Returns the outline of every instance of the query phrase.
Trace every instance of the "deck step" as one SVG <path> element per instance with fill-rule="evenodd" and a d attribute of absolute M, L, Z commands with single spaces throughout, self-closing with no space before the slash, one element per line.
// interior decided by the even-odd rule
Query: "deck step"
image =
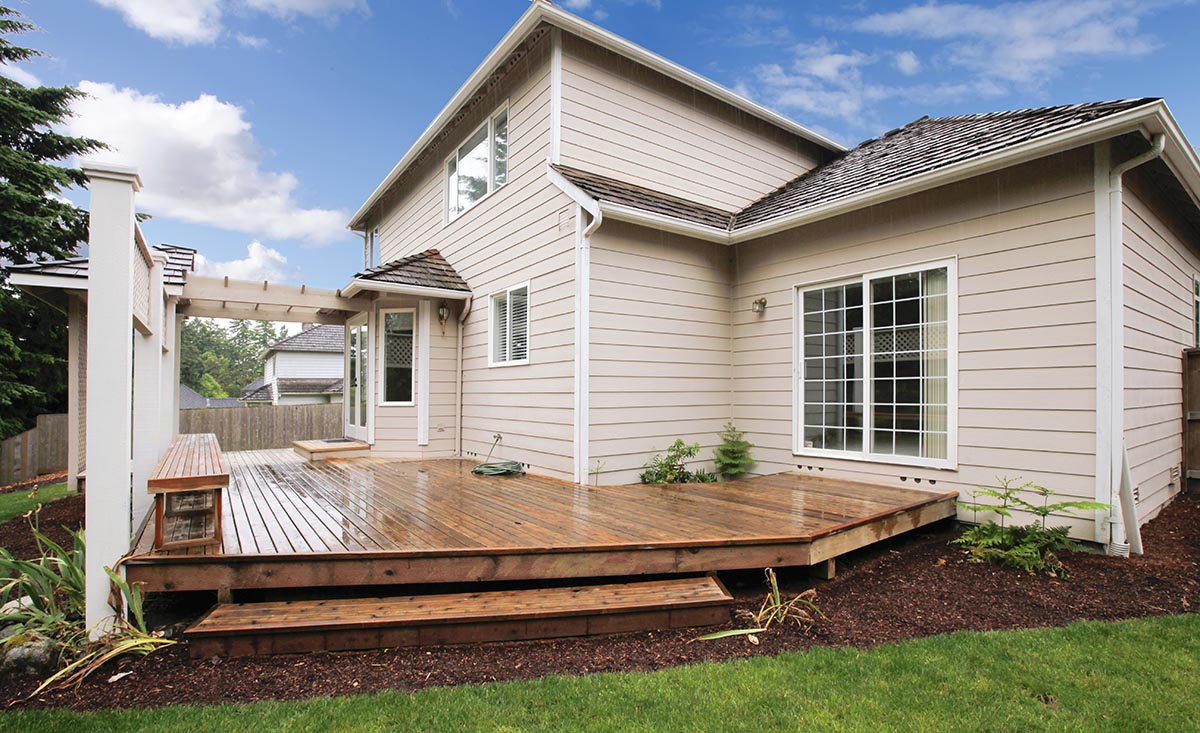
<path fill-rule="evenodd" d="M 327 439 L 323 440 L 301 440 L 293 442 L 293 451 L 308 462 L 320 461 L 329 459 L 363 457 L 369 455 L 370 445 L 364 442 L 350 439 Z"/>
<path fill-rule="evenodd" d="M 733 598 L 716 578 L 704 577 L 585 586 L 429 595 L 234 604 L 219 604 L 185 633 L 193 657 L 238 656 L 329 650 L 346 650 L 579 636 L 645 630 L 713 625 L 727 622 Z"/>

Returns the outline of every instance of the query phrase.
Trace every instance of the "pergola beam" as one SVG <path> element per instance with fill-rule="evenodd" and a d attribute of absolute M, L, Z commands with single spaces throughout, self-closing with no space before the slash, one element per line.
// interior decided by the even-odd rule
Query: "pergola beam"
<path fill-rule="evenodd" d="M 193 302 L 178 308 L 177 313 L 182 316 L 208 318 L 217 318 L 268 321 L 296 322 L 343 325 L 348 314 L 343 312 L 326 313 L 310 312 L 289 309 L 281 310 L 271 310 L 250 305 L 229 303 L 223 306 L 219 303 L 202 302 L 198 303 Z"/>
<path fill-rule="evenodd" d="M 266 306 L 289 307 L 332 311 L 365 311 L 371 309 L 372 301 L 366 298 L 350 298 L 342 296 L 340 291 L 332 291 L 296 286 L 271 284 L 267 281 L 244 281 L 227 278 L 199 276 L 190 273 L 183 288 L 182 299 L 189 301 L 211 301 L 219 303 L 233 303 Z"/>

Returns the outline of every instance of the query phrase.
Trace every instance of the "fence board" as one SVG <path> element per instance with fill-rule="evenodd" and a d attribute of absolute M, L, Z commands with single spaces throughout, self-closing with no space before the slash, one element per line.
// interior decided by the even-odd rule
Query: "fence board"
<path fill-rule="evenodd" d="M 291 447 L 292 441 L 338 438 L 344 435 L 342 404 L 312 404 L 306 405 L 257 406 L 242 408 L 210 408 L 180 410 L 180 432 L 184 434 L 199 433 L 215 433 L 223 451 L 259 450 Z"/>
<path fill-rule="evenodd" d="M 36 427 L 37 457 L 37 467 L 38 473 L 47 473 L 65 471 L 67 467 L 68 443 L 67 439 L 68 427 L 68 414 L 50 414 L 38 416 Z"/>
<path fill-rule="evenodd" d="M 42 474 L 63 471 L 67 466 L 67 414 L 54 414 L 38 416 L 36 427 L 0 442 L 0 486 L 33 479 Z"/>

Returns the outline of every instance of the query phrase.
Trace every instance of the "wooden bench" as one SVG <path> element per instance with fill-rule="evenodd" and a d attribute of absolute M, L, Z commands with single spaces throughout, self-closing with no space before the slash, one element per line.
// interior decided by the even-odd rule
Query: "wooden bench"
<path fill-rule="evenodd" d="M 222 546 L 222 530 L 221 523 L 223 492 L 230 484 L 230 471 L 222 455 L 215 434 L 181 434 L 172 441 L 147 483 L 149 492 L 155 496 L 155 528 L 154 549 L 161 550 L 204 546 Z M 176 525 L 182 526 L 181 518 L 198 518 L 202 528 L 211 528 L 211 533 L 203 532 L 200 537 L 190 530 L 181 539 L 174 535 L 168 540 L 164 538 L 165 520 L 176 517 Z"/>
<path fill-rule="evenodd" d="M 185 633 L 192 657 L 239 656 L 331 650 L 347 650 L 564 637 L 723 624 L 729 621 L 733 597 L 715 577 L 682 578 L 578 587 L 536 588 L 429 595 L 219 604 Z"/>

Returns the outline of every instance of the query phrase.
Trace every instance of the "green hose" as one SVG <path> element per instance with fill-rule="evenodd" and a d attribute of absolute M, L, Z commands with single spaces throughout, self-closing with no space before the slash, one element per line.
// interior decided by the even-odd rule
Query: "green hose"
<path fill-rule="evenodd" d="M 490 462 L 492 454 L 501 437 L 500 434 L 496 434 L 491 448 L 484 463 L 479 464 L 473 468 L 473 473 L 481 475 L 515 475 L 524 474 L 525 472 L 522 466 L 519 462 L 512 461 Z"/>

